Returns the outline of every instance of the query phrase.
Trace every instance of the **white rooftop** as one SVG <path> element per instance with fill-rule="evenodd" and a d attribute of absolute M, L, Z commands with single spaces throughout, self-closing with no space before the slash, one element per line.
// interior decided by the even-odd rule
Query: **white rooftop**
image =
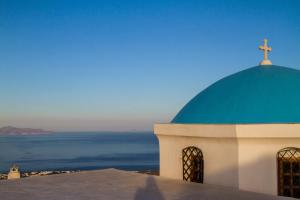
<path fill-rule="evenodd" d="M 180 199 L 185 200 L 202 199 L 209 200 L 230 200 L 234 199 L 255 200 L 264 200 L 289 199 L 289 198 L 266 195 L 238 190 L 225 187 L 194 183 L 190 183 L 182 181 L 164 178 L 161 177 L 130 172 L 113 169 L 88 171 L 76 173 L 46 176 L 32 177 L 16 180 L 0 181 L 0 188 L 1 200 L 32 200 L 36 199 L 51 200 L 60 200 L 64 199 L 73 200 L 115 200 L 119 199 L 126 200 L 167 200 L 171 199 L 178 200 Z"/>

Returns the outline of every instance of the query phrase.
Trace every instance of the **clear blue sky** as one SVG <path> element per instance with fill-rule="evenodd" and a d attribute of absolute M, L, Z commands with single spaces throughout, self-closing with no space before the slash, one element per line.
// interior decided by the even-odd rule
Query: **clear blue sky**
<path fill-rule="evenodd" d="M 70 0 L 34 0 L 0 0 L 0 126 L 10 125 L 22 127 L 42 128 L 61 131 L 86 130 L 151 130 L 154 122 L 169 122 L 185 103 L 203 89 L 220 78 L 249 67 L 257 65 L 263 56 L 258 47 L 266 36 L 273 49 L 270 58 L 274 64 L 300 69 L 300 1 L 296 0 L 218 1 L 184 0 L 162 0 L 140 1 L 122 0 L 118 1 L 108 0 L 104 1 Z"/>

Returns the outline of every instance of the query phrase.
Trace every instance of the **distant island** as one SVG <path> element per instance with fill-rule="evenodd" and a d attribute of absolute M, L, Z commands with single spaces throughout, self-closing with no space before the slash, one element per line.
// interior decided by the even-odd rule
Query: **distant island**
<path fill-rule="evenodd" d="M 0 135 L 31 135 L 48 134 L 53 132 L 41 129 L 24 128 L 20 128 L 9 126 L 4 127 L 0 128 Z"/>

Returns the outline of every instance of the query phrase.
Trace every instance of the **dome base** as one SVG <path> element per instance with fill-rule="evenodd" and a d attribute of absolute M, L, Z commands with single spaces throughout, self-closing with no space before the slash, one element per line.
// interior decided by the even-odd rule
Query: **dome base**
<path fill-rule="evenodd" d="M 264 60 L 260 62 L 260 65 L 272 65 L 272 62 L 269 60 Z"/>

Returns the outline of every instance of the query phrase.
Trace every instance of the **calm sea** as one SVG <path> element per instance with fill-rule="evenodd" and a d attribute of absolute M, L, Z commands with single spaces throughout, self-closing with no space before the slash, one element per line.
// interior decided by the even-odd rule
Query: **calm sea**
<path fill-rule="evenodd" d="M 84 170 L 110 168 L 115 168 L 127 170 L 158 170 L 159 164 L 158 141 L 154 134 L 150 132 L 144 133 L 127 133 L 97 132 L 81 132 L 79 133 L 57 133 L 45 135 L 25 136 L 0 136 L 0 172 L 7 172 L 12 164 L 17 163 L 22 171 L 58 170 Z"/>

